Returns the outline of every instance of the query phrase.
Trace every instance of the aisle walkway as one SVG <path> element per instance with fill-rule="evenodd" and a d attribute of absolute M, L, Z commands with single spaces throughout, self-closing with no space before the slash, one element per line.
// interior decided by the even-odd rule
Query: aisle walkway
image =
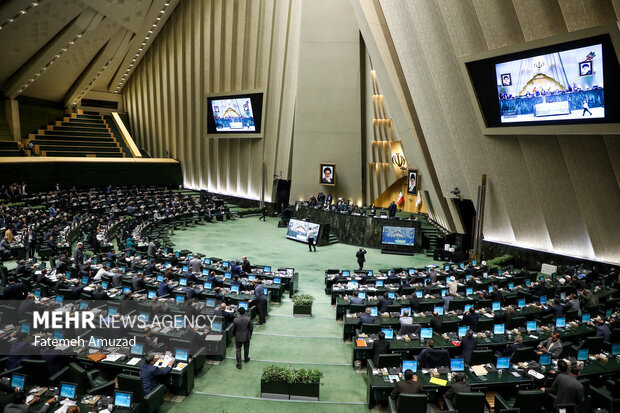
<path fill-rule="evenodd" d="M 180 407 L 187 411 L 245 412 L 249 411 L 290 412 L 367 412 L 366 403 L 367 386 L 363 374 L 356 373 L 352 367 L 352 345 L 342 340 L 342 323 L 335 321 L 335 311 L 324 291 L 324 271 L 328 268 L 356 269 L 355 254 L 357 247 L 339 244 L 318 248 L 316 253 L 308 253 L 306 245 L 285 238 L 285 229 L 277 228 L 277 220 L 270 219 L 265 223 L 251 217 L 179 231 L 172 238 L 176 249 L 187 249 L 223 258 L 234 259 L 246 255 L 253 264 L 264 264 L 276 267 L 294 267 L 300 275 L 300 291 L 315 296 L 312 318 L 292 317 L 292 304 L 287 295 L 282 304 L 273 304 L 266 325 L 256 326 L 250 349 L 251 362 L 244 365 L 242 370 L 235 369 L 234 346 L 228 348 L 227 359 L 218 365 L 207 365 L 197 379 L 194 391 L 182 404 L 166 403 L 163 411 L 175 411 Z M 320 402 L 271 401 L 260 398 L 260 379 L 263 368 L 273 363 L 310 368 L 320 368 L 325 374 L 321 381 Z M 411 257 L 381 255 L 379 250 L 368 250 L 366 267 L 374 269 L 397 266 L 419 266 L 432 262 L 422 255 Z"/>

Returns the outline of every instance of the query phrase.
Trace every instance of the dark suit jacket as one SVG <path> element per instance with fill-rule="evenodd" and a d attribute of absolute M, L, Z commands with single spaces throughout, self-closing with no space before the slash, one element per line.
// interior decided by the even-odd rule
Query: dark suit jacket
<path fill-rule="evenodd" d="M 430 321 L 430 327 L 433 328 L 433 331 L 438 333 L 442 330 L 441 329 L 443 323 L 443 319 L 442 316 L 438 315 L 437 316 L 433 316 L 431 320 Z"/>
<path fill-rule="evenodd" d="M 391 399 L 397 399 L 400 394 L 418 394 L 421 390 L 421 386 L 416 382 L 412 380 L 401 380 L 395 384 L 395 386 L 390 395 Z"/>
<path fill-rule="evenodd" d="M 467 393 L 471 392 L 471 386 L 465 382 L 454 382 L 446 392 L 444 396 L 446 399 L 451 400 L 454 398 L 457 393 Z"/>
<path fill-rule="evenodd" d="M 582 384 L 578 382 L 576 378 L 569 373 L 559 373 L 555 379 L 549 392 L 556 395 L 555 403 L 556 405 L 565 404 L 580 404 L 584 399 L 584 388 Z"/>
<path fill-rule="evenodd" d="M 214 315 L 222 317 L 224 322 L 223 328 L 226 329 L 234 320 L 234 316 L 231 312 L 220 309 L 218 309 L 214 311 Z"/>
<path fill-rule="evenodd" d="M 242 342 L 246 342 L 250 340 L 252 335 L 253 329 L 253 325 L 251 320 L 248 316 L 244 315 L 245 316 L 240 316 L 236 318 L 233 322 L 233 332 L 236 341 Z"/>
<path fill-rule="evenodd" d="M 94 292 L 92 296 L 93 300 L 108 300 L 109 298 L 109 297 L 106 291 L 103 291 L 99 292 Z"/>
<path fill-rule="evenodd" d="M 469 363 L 473 352 L 476 346 L 476 342 L 475 338 L 472 337 L 467 339 L 466 338 L 462 339 L 460 346 L 461 348 L 461 354 L 466 363 Z"/>
<path fill-rule="evenodd" d="M 387 297 L 383 297 L 379 298 L 380 309 L 379 310 L 381 313 L 386 312 L 388 308 L 388 306 L 393 304 L 393 300 L 391 298 Z"/>
<path fill-rule="evenodd" d="M 479 316 L 476 312 L 473 315 L 468 312 L 464 314 L 463 319 L 464 324 L 468 325 L 473 331 L 477 331 Z"/>
<path fill-rule="evenodd" d="M 373 361 L 375 365 L 376 366 L 377 366 L 379 355 L 384 354 L 389 354 L 390 352 L 390 342 L 387 340 L 376 340 L 373 344 Z"/>
<path fill-rule="evenodd" d="M 4 296 L 6 300 L 21 300 L 26 297 L 26 293 L 25 289 L 22 284 L 17 282 L 12 284 L 7 285 L 4 290 Z"/>
<path fill-rule="evenodd" d="M 360 318 L 357 325 L 357 328 L 360 328 L 362 324 L 369 324 L 374 323 L 376 319 L 374 316 L 367 314 L 363 314 Z"/>

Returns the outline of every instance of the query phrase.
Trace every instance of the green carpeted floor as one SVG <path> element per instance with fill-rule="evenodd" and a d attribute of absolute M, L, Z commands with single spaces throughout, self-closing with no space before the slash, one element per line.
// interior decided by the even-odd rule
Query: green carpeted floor
<path fill-rule="evenodd" d="M 352 366 L 352 345 L 342 340 L 342 323 L 335 321 L 335 311 L 324 291 L 324 272 L 326 268 L 357 269 L 355 254 L 357 247 L 341 244 L 319 247 L 316 253 L 309 253 L 306 245 L 285 238 L 286 229 L 277 227 L 277 219 L 260 222 L 256 216 L 225 222 L 219 222 L 177 232 L 171 239 L 178 250 L 186 249 L 228 259 L 240 259 L 245 254 L 252 264 L 262 264 L 277 267 L 294 267 L 300 276 L 299 292 L 310 293 L 315 297 L 312 318 L 292 318 L 292 302 L 286 297 L 281 304 L 272 304 L 266 325 L 255 327 L 250 349 L 251 361 L 240 370 L 235 368 L 234 347 L 228 347 L 227 359 L 218 365 L 207 365 L 196 379 L 194 391 L 181 403 L 166 402 L 163 411 L 254 412 L 366 412 L 367 386 L 363 374 L 356 373 Z M 302 367 L 320 368 L 325 374 L 321 382 L 320 403 L 260 400 L 260 379 L 263 367 L 273 363 Z M 378 270 L 378 268 L 423 266 L 434 262 L 422 254 L 412 257 L 381 254 L 379 250 L 368 249 L 366 268 Z"/>

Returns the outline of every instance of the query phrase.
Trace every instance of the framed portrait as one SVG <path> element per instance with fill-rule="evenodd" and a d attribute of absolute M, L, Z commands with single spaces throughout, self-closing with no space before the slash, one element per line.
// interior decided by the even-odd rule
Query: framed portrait
<path fill-rule="evenodd" d="M 410 194 L 416 195 L 418 191 L 418 170 L 416 169 L 410 169 L 409 171 L 408 169 L 407 189 L 407 193 Z"/>
<path fill-rule="evenodd" d="M 333 163 L 320 163 L 320 170 L 319 183 L 322 185 L 335 185 L 336 180 L 335 179 L 335 169 L 336 165 Z"/>
<path fill-rule="evenodd" d="M 501 80 L 502 86 L 510 86 L 512 85 L 511 74 L 509 73 L 505 74 L 502 74 L 501 76 Z"/>
<path fill-rule="evenodd" d="M 591 61 L 584 61 L 579 63 L 579 72 L 580 76 L 588 76 L 593 74 L 593 62 Z"/>

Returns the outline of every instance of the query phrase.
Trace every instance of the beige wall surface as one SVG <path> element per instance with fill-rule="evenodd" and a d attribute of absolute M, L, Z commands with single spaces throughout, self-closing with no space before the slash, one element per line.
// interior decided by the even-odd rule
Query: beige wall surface
<path fill-rule="evenodd" d="M 459 57 L 618 21 L 619 10 L 612 0 L 416 0 L 404 1 L 378 0 L 386 20 L 430 154 L 444 197 L 455 187 L 459 187 L 466 198 L 475 200 L 480 174 L 488 174 L 485 234 L 486 239 L 620 264 L 620 192 L 618 184 L 619 159 L 618 154 L 619 136 L 556 136 L 484 136 L 476 120 L 475 109 L 466 91 L 466 79 L 459 65 Z"/>
<path fill-rule="evenodd" d="M 302 2 L 299 56 L 299 66 L 293 146 L 291 197 L 291 202 L 309 197 L 321 191 L 362 204 L 362 193 L 360 73 L 360 57 L 359 30 L 350 2 L 346 0 L 313 0 Z M 319 166 L 321 162 L 336 163 L 336 186 L 323 186 L 319 184 Z"/>
<path fill-rule="evenodd" d="M 263 161 L 265 165 L 265 200 L 271 202 L 273 175 L 282 171 L 283 177 L 288 178 L 298 64 L 299 28 L 301 2 L 293 0 L 187 0 L 180 3 L 132 75 L 123 91 L 125 109 L 129 114 L 133 136 L 138 146 L 146 148 L 152 156 L 161 157 L 167 153 L 182 162 L 184 183 L 187 187 L 208 189 L 215 192 L 256 199 L 260 198 Z M 260 89 L 265 90 L 263 138 L 205 138 L 205 94 L 242 91 Z"/>

